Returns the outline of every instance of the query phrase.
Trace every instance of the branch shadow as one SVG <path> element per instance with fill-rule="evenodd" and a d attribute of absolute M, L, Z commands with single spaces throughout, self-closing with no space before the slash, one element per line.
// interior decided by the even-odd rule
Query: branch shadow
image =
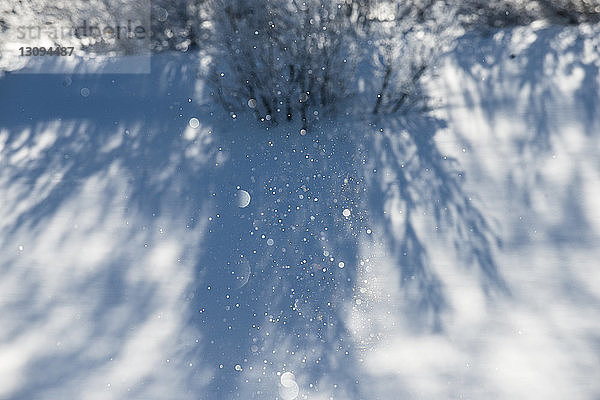
<path fill-rule="evenodd" d="M 519 114 L 525 116 L 529 130 L 527 137 L 518 137 L 516 145 L 521 154 L 531 151 L 535 154 L 548 153 L 555 145 L 551 136 L 560 134 L 557 115 L 572 112 L 572 119 L 583 124 L 586 133 L 590 135 L 598 131 L 596 114 L 600 107 L 598 74 L 600 66 L 599 51 L 600 42 L 597 38 L 597 25 L 582 24 L 574 27 L 551 26 L 536 29 L 527 27 L 511 30 L 497 30 L 493 32 L 494 40 L 485 41 L 475 33 L 466 34 L 456 48 L 456 59 L 459 66 L 469 79 L 478 82 L 479 99 L 486 117 L 493 121 L 503 109 L 514 106 L 506 93 L 523 93 L 525 102 L 517 105 Z M 564 99 L 564 95 L 573 88 L 572 101 L 569 110 L 561 110 L 559 104 L 570 103 Z M 557 76 L 570 79 L 560 82 Z M 494 102 L 484 101 L 493 98 Z"/>
<path fill-rule="evenodd" d="M 174 321 L 182 316 L 172 315 L 172 308 L 184 306 L 188 281 L 182 284 L 181 274 L 195 253 L 200 230 L 196 228 L 205 183 L 196 170 L 212 157 L 199 138 L 196 144 L 183 137 L 189 116 L 200 108 L 188 100 L 194 97 L 195 68 L 175 56 L 153 59 L 153 75 L 35 75 L 7 74 L 0 82 L 0 90 L 5 94 L 0 101 L 0 131 L 2 176 L 2 237 L 3 259 L 0 270 L 10 297 L 2 300 L 3 320 L 2 345 L 8 373 L 0 392 L 14 399 L 79 397 L 84 393 L 104 393 L 109 398 L 164 398 L 165 392 L 176 390 L 184 397 L 202 388 L 201 380 L 192 378 L 203 368 L 188 372 L 185 347 L 194 346 L 194 331 L 184 326 L 174 339 L 166 333 L 176 322 L 156 320 L 165 312 Z"/>
<path fill-rule="evenodd" d="M 442 154 L 433 138 L 444 122 L 424 115 L 415 115 L 379 123 L 324 121 L 314 125 L 307 136 L 300 135 L 300 126 L 283 126 L 264 132 L 248 121 L 245 135 L 231 127 L 223 130 L 220 149 L 227 154 L 231 164 L 215 177 L 214 194 L 217 209 L 211 220 L 197 275 L 206 285 L 195 292 L 193 324 L 210 329 L 210 346 L 199 348 L 198 357 L 205 357 L 224 372 L 214 375 L 209 391 L 226 397 L 259 398 L 282 387 L 274 373 L 293 372 L 302 388 L 334 394 L 333 383 L 348 390 L 343 396 L 359 399 L 368 395 L 370 389 L 360 384 L 363 353 L 381 337 L 374 329 L 358 340 L 357 331 L 370 329 L 371 319 L 352 325 L 350 314 L 373 307 L 369 298 L 379 297 L 375 290 L 363 290 L 363 272 L 379 268 L 371 258 L 386 258 L 399 272 L 396 284 L 405 301 L 401 309 L 415 332 L 444 333 L 443 314 L 449 311 L 443 281 L 429 257 L 434 242 L 424 227 L 452 243 L 467 273 L 470 265 L 481 278 L 481 289 L 490 296 L 511 294 L 495 260 L 495 253 L 502 243 L 475 196 L 464 189 L 465 173 L 459 170 L 457 162 Z M 239 208 L 234 201 L 236 190 L 248 190 L 252 200 L 247 207 Z"/>
<path fill-rule="evenodd" d="M 48 288 L 50 298 L 36 306 L 28 305 L 25 298 L 48 286 L 48 272 L 22 282 L 12 303 L 0 305 L 11 325 L 2 339 L 6 344 L 28 335 L 34 325 L 44 327 L 34 336 L 41 346 L 48 311 L 79 303 L 86 294 L 91 297 L 84 319 L 89 329 L 65 351 L 29 352 L 22 382 L 9 393 L 13 399 L 77 396 L 91 380 L 94 388 L 105 387 L 91 378 L 96 373 L 114 377 L 111 360 L 131 357 L 129 346 L 148 339 L 134 334 L 153 327 L 157 311 L 169 306 L 172 319 L 182 318 L 177 331 L 158 343 L 178 342 L 168 357 L 149 359 L 140 356 L 146 369 L 129 379 L 119 394 L 154 399 L 175 385 L 183 398 L 263 398 L 282 389 L 277 373 L 292 370 L 302 391 L 339 392 L 352 400 L 368 397 L 361 372 L 362 355 L 378 337 L 376 332 L 359 342 L 349 314 L 369 307 L 368 295 L 359 290 L 365 270 L 377 268 L 368 258 L 382 249 L 398 273 L 397 289 L 408 297 L 403 309 L 417 332 L 444 333 L 443 314 L 449 311 L 443 282 L 429 257 L 434 243 L 422 227 L 427 226 L 452 243 L 466 266 L 475 266 L 485 291 L 509 294 L 493 255 L 500 241 L 483 210 L 463 186 L 465 176 L 456 161 L 444 156 L 435 141 L 435 134 L 445 123 L 422 114 L 375 123 L 320 121 L 305 136 L 294 123 L 266 129 L 243 116 L 233 120 L 212 109 L 209 101 L 196 106 L 195 71 L 188 62 L 166 58 L 155 62 L 151 76 L 5 76 L 0 82 L 0 91 L 10 94 L 0 100 L 4 197 L 11 210 L 4 210 L 2 248 L 15 248 L 15 238 L 40 241 L 30 245 L 33 258 L 20 262 L 23 250 L 4 260 L 1 269 L 4 279 L 15 281 L 34 259 L 42 271 L 63 263 L 70 267 L 58 275 L 67 282 L 62 296 Z M 193 271 L 189 280 L 172 290 L 170 281 L 187 265 Z M 239 208 L 236 197 L 242 188 L 250 194 L 250 204 Z M 192 116 L 199 117 L 201 127 L 192 128 L 187 123 Z M 70 318 L 62 327 L 81 329 Z M 93 256 L 106 240 L 105 253 Z M 79 262 L 92 270 L 83 273 Z M 162 229 L 172 232 L 168 241 Z M 102 341 L 99 351 L 92 345 Z"/>

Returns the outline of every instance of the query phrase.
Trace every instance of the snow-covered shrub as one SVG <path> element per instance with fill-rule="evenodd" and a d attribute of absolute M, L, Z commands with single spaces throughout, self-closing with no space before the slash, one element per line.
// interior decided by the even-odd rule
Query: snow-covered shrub
<path fill-rule="evenodd" d="M 208 20 L 207 9 L 205 0 L 157 0 L 152 2 L 152 47 L 154 51 L 176 50 L 181 51 L 185 51 L 197 49 L 204 46 L 209 38 L 208 33 L 208 28 L 211 24 Z"/>
<path fill-rule="evenodd" d="M 502 27 L 528 24 L 536 20 L 543 19 L 562 24 L 575 24 L 585 22 L 600 22 L 600 0 L 501 0 L 491 2 L 487 0 L 464 0 L 458 7 L 459 18 L 467 27 Z"/>
<path fill-rule="evenodd" d="M 342 105 L 346 111 L 358 106 L 364 109 L 365 101 L 374 113 L 398 111 L 407 101 L 420 78 L 450 37 L 452 17 L 451 7 L 438 0 L 415 0 L 398 2 L 389 0 L 381 0 L 334 2 L 315 0 L 296 1 L 276 0 L 213 0 L 211 6 L 215 51 L 213 55 L 211 80 L 214 85 L 214 93 L 231 113 L 251 109 L 260 120 L 280 121 L 299 118 L 305 126 L 312 116 L 339 110 Z M 366 82 L 367 89 L 355 85 L 358 80 Z M 348 98 L 360 99 L 354 104 L 349 104 Z"/>
<path fill-rule="evenodd" d="M 249 108 L 262 120 L 279 121 L 299 118 L 306 123 L 308 113 L 314 109 L 331 110 L 338 100 L 347 95 L 347 83 L 351 76 L 349 62 L 354 45 L 348 19 L 344 13 L 345 9 L 334 2 L 323 2 L 316 0 L 295 1 L 279 0 L 215 0 L 211 4 L 215 49 L 211 74 L 216 93 L 226 108 L 232 112 Z"/>
<path fill-rule="evenodd" d="M 374 103 L 372 110 L 374 114 L 396 112 L 409 104 L 419 100 L 419 82 L 426 70 L 434 65 L 437 57 L 451 45 L 459 30 L 454 18 L 454 8 L 449 6 L 442 1 L 413 0 L 400 2 L 388 1 L 380 1 L 372 11 L 373 15 L 369 36 L 373 45 L 370 56 L 372 65 L 369 72 L 374 76 L 369 80 L 379 86 L 373 87 Z"/>

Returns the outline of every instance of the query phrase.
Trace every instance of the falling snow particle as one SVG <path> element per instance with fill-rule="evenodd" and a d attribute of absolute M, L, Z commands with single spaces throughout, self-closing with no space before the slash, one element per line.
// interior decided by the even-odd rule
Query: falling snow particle
<path fill-rule="evenodd" d="M 345 265 L 344 262 L 339 262 L 338 265 L 339 268 L 344 268 Z"/>
<path fill-rule="evenodd" d="M 241 208 L 245 208 L 246 207 L 250 204 L 251 198 L 250 194 L 246 191 L 241 189 L 238 189 L 234 195 L 236 201 L 236 205 Z"/>
<path fill-rule="evenodd" d="M 274 244 L 274 240 L 270 238 L 267 240 L 267 245 L 272 246 Z"/>
<path fill-rule="evenodd" d="M 19 245 L 18 248 L 19 251 L 23 251 L 24 250 L 24 246 L 23 245 Z"/>
<path fill-rule="evenodd" d="M 250 108 L 255 108 L 257 104 L 257 103 L 256 99 L 252 98 L 250 99 L 249 99 L 247 103 Z"/>
<path fill-rule="evenodd" d="M 241 365 L 237 364 L 236 364 L 234 368 L 236 371 L 242 371 L 242 369 Z"/>
<path fill-rule="evenodd" d="M 280 379 L 280 383 L 279 394 L 283 400 L 293 400 L 297 398 L 299 394 L 299 387 L 295 380 L 295 376 L 290 372 L 286 372 L 281 375 Z"/>
<path fill-rule="evenodd" d="M 153 13 L 156 12 L 156 19 L 162 22 L 166 21 L 168 17 L 168 11 L 165 9 L 161 7 L 157 7 L 154 11 L 153 9 Z"/>
<path fill-rule="evenodd" d="M 194 117 L 189 120 L 189 125 L 190 127 L 195 129 L 199 127 L 200 124 L 198 119 Z"/>
<path fill-rule="evenodd" d="M 301 135 L 304 136 L 306 135 L 307 131 L 305 129 L 301 129 L 300 132 Z"/>
<path fill-rule="evenodd" d="M 80 90 L 80 92 L 81 96 L 86 97 L 88 97 L 90 94 L 90 89 L 86 87 L 85 87 Z"/>
<path fill-rule="evenodd" d="M 284 372 L 286 373 L 281 374 L 280 381 L 283 386 L 288 386 L 293 382 L 295 382 L 295 377 L 293 373 L 289 372 Z"/>
<path fill-rule="evenodd" d="M 349 216 L 350 218 L 351 213 L 350 209 L 346 209 L 348 208 L 344 209 L 342 213 L 344 217 L 348 218 Z"/>

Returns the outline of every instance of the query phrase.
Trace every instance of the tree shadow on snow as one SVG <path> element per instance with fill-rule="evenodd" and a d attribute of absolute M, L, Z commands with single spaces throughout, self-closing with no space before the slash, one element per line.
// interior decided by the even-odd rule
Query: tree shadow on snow
<path fill-rule="evenodd" d="M 587 142 L 594 146 L 594 137 L 600 130 L 597 114 L 600 109 L 600 43 L 597 24 L 582 24 L 573 27 L 551 26 L 535 29 L 531 27 L 494 31 L 493 40 L 480 37 L 473 33 L 464 36 L 456 46 L 455 59 L 472 94 L 478 97 L 479 104 L 470 106 L 480 106 L 495 135 L 517 151 L 519 163 L 510 171 L 508 178 L 509 190 L 513 197 L 520 198 L 529 209 L 536 209 L 535 199 L 548 195 L 542 188 L 549 183 L 543 169 L 569 159 L 570 143 Z M 562 193 L 561 188 L 555 187 L 551 197 L 561 199 L 562 210 L 569 210 L 558 223 L 548 222 L 549 239 L 557 245 L 580 242 L 581 237 L 592 237 L 593 233 L 587 217 L 581 210 L 586 166 L 572 163 L 560 167 L 561 171 L 571 174 L 568 191 Z"/>
<path fill-rule="evenodd" d="M 405 318 L 412 322 L 416 332 L 444 332 L 441 315 L 448 309 L 443 282 L 429 260 L 435 235 L 451 242 L 465 266 L 476 265 L 485 292 L 508 292 L 493 257 L 499 239 L 476 198 L 462 187 L 466 176 L 457 163 L 440 152 L 434 137 L 444 122 L 422 115 L 387 120 L 376 124 L 320 121 L 304 137 L 293 123 L 265 129 L 244 118 L 228 119 L 206 102 L 198 107 L 194 91 L 195 71 L 174 61 L 160 61 L 148 76 L 8 76 L 0 80 L 2 124 L 5 145 L 2 153 L 3 179 L 16 196 L 6 203 L 16 208 L 6 226 L 3 247 L 12 245 L 11 236 L 44 237 L 47 227 L 85 186 L 97 183 L 97 198 L 85 206 L 94 210 L 84 234 L 72 236 L 71 225 L 55 243 L 79 241 L 83 252 L 92 251 L 96 243 L 91 238 L 108 214 L 127 225 L 131 221 L 137 225 L 118 230 L 123 247 L 104 254 L 95 273 L 84 274 L 60 301 L 75 303 L 88 292 L 93 298 L 88 321 L 92 329 L 66 353 L 33 355 L 28 361 L 24 384 L 14 391 L 11 398 L 32 398 L 44 393 L 77 394 L 84 379 L 107 368 L 111 359 L 126 354 L 124 339 L 154 317 L 158 287 L 169 283 L 169 274 L 133 285 L 127 276 L 154 261 L 144 250 L 161 244 L 154 234 L 163 223 L 170 223 L 174 241 L 182 243 L 182 250 L 166 263 L 194 265 L 194 277 L 182 294 L 184 325 L 197 333 L 198 341 L 186 342 L 173 361 L 186 371 L 177 388 L 193 398 L 263 398 L 280 387 L 276 372 L 293 371 L 302 389 L 328 392 L 330 381 L 347 390 L 346 398 L 368 398 L 368 388 L 361 386 L 361 351 L 347 318 L 356 304 L 358 280 L 369 262 L 365 247 L 376 257 L 379 248 L 398 272 L 397 290 L 406 294 Z M 62 305 L 56 298 L 39 310 L 21 303 L 1 307 L 8 315 L 26 314 L 6 337 L 19 337 L 44 319 L 43 312 Z M 131 387 L 130 395 L 148 398 L 160 364 Z M 5 278 L 16 277 L 19 261 L 16 255 L 3 260 L 1 272 Z M 24 280 L 19 297 L 30 296 L 42 282 Z M 108 351 L 90 355 L 88 347 L 112 337 Z M 125 317 L 115 322 L 110 311 L 126 307 Z M 247 191 L 251 202 L 245 206 L 240 189 Z M 192 129 L 187 121 L 196 116 L 200 125 Z M 120 209 L 111 208 L 118 197 Z"/>
<path fill-rule="evenodd" d="M 551 136 L 563 134 L 559 121 L 568 115 L 572 121 L 583 124 L 585 133 L 590 135 L 598 131 L 597 113 L 600 108 L 600 82 L 598 78 L 600 67 L 600 42 L 597 38 L 597 26 L 585 24 L 571 27 L 553 26 L 537 29 L 526 27 L 513 30 L 499 30 L 494 32 L 494 41 L 472 32 L 461 38 L 455 49 L 455 58 L 463 73 L 477 84 L 477 90 L 485 116 L 492 122 L 507 108 L 524 116 L 527 123 L 527 134 L 515 138 L 515 144 L 521 153 L 532 151 L 537 154 L 550 151 L 555 144 Z M 564 98 L 572 95 L 572 99 Z M 566 104 L 569 108 L 563 109 Z"/>
<path fill-rule="evenodd" d="M 251 122 L 231 122 L 220 136 L 225 161 L 212 185 L 216 209 L 210 220 L 203 253 L 199 260 L 198 281 L 204 284 L 195 291 L 195 324 L 210 331 L 210 346 L 199 348 L 198 358 L 207 357 L 222 371 L 214 377 L 211 392 L 239 398 L 259 398 L 279 386 L 274 371 L 293 371 L 302 382 L 300 386 L 335 394 L 331 384 L 350 389 L 342 395 L 348 398 L 365 398 L 370 389 L 361 384 L 362 352 L 379 339 L 380 332 L 373 330 L 362 340 L 357 340 L 355 327 L 349 325 L 349 313 L 370 308 L 368 298 L 381 296 L 376 289 L 362 295 L 363 271 L 380 269 L 375 259 L 384 258 L 398 270 L 397 290 L 403 293 L 404 304 L 388 304 L 391 310 L 401 309 L 415 332 L 444 333 L 442 314 L 449 310 L 442 280 L 429 258 L 436 236 L 450 242 L 458 254 L 450 258 L 477 269 L 482 288 L 487 294 L 510 293 L 493 258 L 500 243 L 492 224 L 479 207 L 477 198 L 463 189 L 465 177 L 456 161 L 442 154 L 433 137 L 444 122 L 422 115 L 413 115 L 403 119 L 389 119 L 377 125 L 363 122 L 323 122 L 315 124 L 306 136 L 300 135 L 300 127 L 292 124 L 261 131 Z M 239 208 L 235 198 L 238 188 L 248 191 L 252 200 L 248 206 Z"/>

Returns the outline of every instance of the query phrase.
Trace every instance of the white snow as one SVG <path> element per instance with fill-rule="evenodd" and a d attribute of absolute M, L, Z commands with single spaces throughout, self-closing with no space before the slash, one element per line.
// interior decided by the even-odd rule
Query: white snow
<path fill-rule="evenodd" d="M 231 115 L 214 108 L 209 93 L 197 82 L 192 57 L 156 56 L 151 75 L 117 77 L 115 85 L 101 75 L 77 75 L 64 87 L 64 78 L 9 74 L 0 78 L 0 152 L 0 398 L 155 399 L 173 398 L 392 399 L 486 398 L 553 399 L 599 397 L 600 274 L 595 268 L 600 255 L 599 171 L 600 125 L 599 27 L 518 28 L 495 31 L 488 37 L 464 36 L 455 51 L 447 54 L 426 81 L 427 94 L 443 100 L 431 113 L 366 122 L 367 116 L 322 122 L 304 131 L 296 121 L 265 130 L 248 115 Z M 440 192 L 457 197 L 441 207 Z M 39 90 L 23 90 L 28 78 Z M 474 211 L 479 211 L 488 225 L 483 228 Z M 435 173 L 448 172 L 440 182 Z M 421 156 L 429 163 L 413 164 Z"/>

